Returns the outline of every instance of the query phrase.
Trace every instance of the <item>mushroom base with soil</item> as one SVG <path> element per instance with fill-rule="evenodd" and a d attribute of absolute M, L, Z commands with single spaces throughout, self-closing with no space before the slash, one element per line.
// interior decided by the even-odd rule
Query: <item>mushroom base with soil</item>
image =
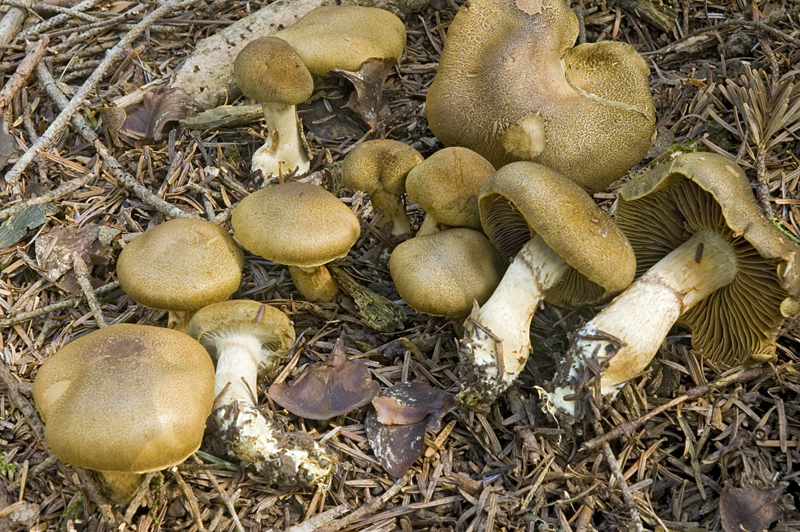
<path fill-rule="evenodd" d="M 298 176 L 307 173 L 310 167 L 310 161 L 304 147 L 300 134 L 296 106 L 265 102 L 262 106 L 268 131 L 266 142 L 252 155 L 251 171 L 260 170 L 265 177 L 286 175 L 295 172 Z"/>
<path fill-rule="evenodd" d="M 587 360 L 593 359 L 602 366 L 607 364 L 600 379 L 601 395 L 612 396 L 629 380 L 645 370 L 679 317 L 717 290 L 732 283 L 738 272 L 735 250 L 727 239 L 710 230 L 703 229 L 696 232 L 692 237 L 661 260 L 578 331 L 567 356 L 566 376 L 562 376 L 563 383 L 546 395 L 547 409 L 556 414 L 576 415 L 575 396 L 590 369 Z M 590 383 L 595 379 L 590 377 L 586 381 Z"/>

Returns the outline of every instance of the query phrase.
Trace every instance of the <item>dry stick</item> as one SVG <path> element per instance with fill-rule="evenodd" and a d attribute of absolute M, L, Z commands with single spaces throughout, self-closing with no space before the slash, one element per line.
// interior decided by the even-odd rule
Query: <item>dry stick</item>
<path fill-rule="evenodd" d="M 11 43 L 14 39 L 18 37 L 20 28 L 22 27 L 23 22 L 27 15 L 27 11 L 25 9 L 15 8 L 11 7 L 0 20 L 0 45 L 5 45 Z M 32 2 L 25 2 L 28 6 L 32 5 Z M 0 50 L 0 56 L 2 56 L 2 50 Z"/>
<path fill-rule="evenodd" d="M 0 210 L 0 221 L 4 220 L 20 212 L 26 208 L 33 205 L 39 205 L 56 201 L 83 187 L 98 176 L 96 172 L 91 172 L 81 177 L 73 179 L 63 184 L 42 196 L 38 196 L 29 200 L 15 204 L 7 209 Z"/>
<path fill-rule="evenodd" d="M 39 23 L 23 31 L 20 35 L 23 39 L 30 36 L 41 34 L 49 29 L 60 25 L 77 16 L 77 13 L 81 13 L 106 0 L 84 0 L 84 1 L 69 9 L 69 14 L 66 13 L 58 15 Z"/>
<path fill-rule="evenodd" d="M 752 368 L 747 370 L 736 372 L 728 376 L 721 377 L 714 381 L 696 387 L 689 390 L 684 394 L 632 421 L 621 423 L 608 432 L 600 435 L 584 443 L 581 449 L 592 450 L 607 442 L 624 436 L 629 437 L 648 421 L 659 414 L 688 400 L 692 400 L 704 395 L 712 390 L 724 387 L 730 384 L 745 382 L 763 376 L 763 368 Z"/>
<path fill-rule="evenodd" d="M 42 58 L 50 40 L 45 36 L 40 40 L 31 44 L 26 50 L 24 59 L 18 66 L 14 74 L 11 78 L 0 91 L 0 113 L 8 105 L 14 96 L 24 85 L 36 66 Z"/>
<path fill-rule="evenodd" d="M 42 2 L 31 4 L 18 0 L 2 0 L 2 4 L 20 8 L 28 8 L 33 11 L 48 11 L 52 13 L 66 14 L 91 22 L 97 22 L 97 17 L 80 12 L 54 5 L 50 5 Z"/>
<path fill-rule="evenodd" d="M 39 151 L 47 151 L 60 138 L 72 118 L 83 104 L 85 100 L 114 65 L 125 57 L 132 42 L 142 34 L 153 22 L 176 9 L 188 7 L 199 0 L 184 0 L 180 2 L 171 1 L 154 10 L 145 17 L 112 48 L 108 51 L 100 65 L 79 89 L 59 115 L 47 129 L 29 148 L 6 174 L 5 179 L 10 186 L 16 188 L 22 174 Z"/>
<path fill-rule="evenodd" d="M 343 504 L 311 517 L 300 523 L 284 530 L 284 532 L 315 532 L 319 530 L 319 527 L 348 512 L 349 510 L 349 506 Z"/>
<path fill-rule="evenodd" d="M 389 500 L 400 492 L 411 480 L 414 474 L 413 468 L 409 468 L 403 476 L 389 489 L 379 497 L 372 498 L 351 514 L 341 519 L 332 522 L 326 526 L 318 528 L 316 532 L 336 532 L 365 517 L 380 510 Z"/>
<path fill-rule="evenodd" d="M 4 363 L 0 362 L 0 380 L 5 384 L 8 391 L 8 397 L 14 407 L 22 413 L 31 429 L 39 440 L 44 440 L 44 427 L 35 410 L 31 405 L 27 398 L 19 391 L 19 384 L 15 379 Z"/>
<path fill-rule="evenodd" d="M 27 312 L 18 314 L 12 317 L 0 321 L 0 329 L 12 326 L 45 314 L 58 310 L 75 306 L 85 298 L 84 293 L 80 294 L 59 302 Z M 94 290 L 95 295 L 101 295 L 119 287 L 119 281 L 113 281 Z"/>
<path fill-rule="evenodd" d="M 245 532 L 243 527 L 240 521 L 234 505 L 227 493 L 223 490 L 212 473 L 208 470 L 205 471 L 206 476 L 220 495 L 232 518 L 236 532 Z"/>
<path fill-rule="evenodd" d="M 85 118 L 81 115 L 72 116 L 72 122 L 77 131 L 85 140 L 93 145 L 103 161 L 105 169 L 109 171 L 114 178 L 122 183 L 124 187 L 130 190 L 143 202 L 169 217 L 175 218 L 182 217 L 199 217 L 186 212 L 158 197 L 137 181 L 134 176 L 124 170 L 120 164 L 109 152 Z M 70 103 L 57 86 L 55 81 L 50 73 L 41 63 L 36 69 L 36 74 L 47 92 L 60 108 L 65 109 Z"/>
<path fill-rule="evenodd" d="M 72 258 L 73 262 L 73 267 L 78 283 L 81 288 L 82 292 L 86 299 L 91 311 L 95 318 L 98 328 L 103 328 L 107 326 L 107 322 L 103 314 L 97 298 L 89 278 L 89 268 L 79 253 L 74 253 Z"/>

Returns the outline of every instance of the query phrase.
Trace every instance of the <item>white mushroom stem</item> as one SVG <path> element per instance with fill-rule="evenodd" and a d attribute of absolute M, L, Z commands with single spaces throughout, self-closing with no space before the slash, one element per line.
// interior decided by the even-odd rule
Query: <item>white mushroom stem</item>
<path fill-rule="evenodd" d="M 473 311 L 465 326 L 464 364 L 472 366 L 466 369 L 473 375 L 462 384 L 461 397 L 469 404 L 490 402 L 512 384 L 524 367 L 530 351 L 530 324 L 536 309 L 548 290 L 556 284 L 570 268 L 540 237 L 536 236 L 524 245 L 518 253 L 490 298 L 481 308 Z"/>
<path fill-rule="evenodd" d="M 261 342 L 254 336 L 247 334 L 230 334 L 217 340 L 218 357 L 215 381 L 216 402 L 212 415 L 218 427 L 218 432 L 230 455 L 240 460 L 254 464 L 257 470 L 270 473 L 284 481 L 292 481 L 314 485 L 327 483 L 334 460 L 313 440 L 306 448 L 292 443 L 272 422 L 257 409 L 255 397 L 258 371 L 263 355 Z"/>
<path fill-rule="evenodd" d="M 285 175 L 295 170 L 300 175 L 307 173 L 311 165 L 300 136 L 300 127 L 295 106 L 276 103 L 264 102 L 262 106 L 268 131 L 266 143 L 253 154 L 251 167 L 252 171 L 261 170 L 265 177 Z"/>
<path fill-rule="evenodd" d="M 703 229 L 662 259 L 578 331 L 570 351 L 572 362 L 566 384 L 556 389 L 549 397 L 553 407 L 570 415 L 575 414 L 575 402 L 564 398 L 575 393 L 575 387 L 587 369 L 586 360 L 594 356 L 601 363 L 608 355 L 614 354 L 601 377 L 601 395 L 613 395 L 629 380 L 645 370 L 679 317 L 717 290 L 731 283 L 739 270 L 734 249 L 727 239 L 709 230 Z M 621 347 L 614 339 L 622 342 Z"/>
<path fill-rule="evenodd" d="M 391 221 L 392 225 L 391 235 L 401 235 L 411 233 L 411 226 L 401 197 L 378 187 L 368 191 L 372 203 L 375 210 L 382 213 L 378 226 L 383 227 Z"/>

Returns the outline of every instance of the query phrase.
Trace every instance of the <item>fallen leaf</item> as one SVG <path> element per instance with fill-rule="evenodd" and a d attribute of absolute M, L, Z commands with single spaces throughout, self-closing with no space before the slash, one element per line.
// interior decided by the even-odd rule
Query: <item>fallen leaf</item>
<path fill-rule="evenodd" d="M 784 491 L 784 487 L 762 488 L 752 486 L 745 488 L 735 488 L 730 481 L 724 487 L 720 496 L 720 513 L 722 529 L 726 532 L 762 532 L 768 530 L 771 524 L 781 517 L 776 502 L 778 498 Z"/>
<path fill-rule="evenodd" d="M 57 212 L 57 209 L 53 203 L 46 203 L 39 205 L 32 205 L 27 207 L 10 218 L 0 226 L 0 249 L 16 244 L 24 237 L 28 230 L 36 228 L 47 222 L 48 218 Z"/>
<path fill-rule="evenodd" d="M 0 127 L 0 170 L 2 170 L 7 164 L 9 158 L 14 154 L 18 153 L 17 142 L 15 137 L 6 132 Z"/>
<path fill-rule="evenodd" d="M 112 254 L 110 248 L 100 242 L 99 237 L 102 228 L 96 224 L 88 224 L 81 227 L 69 229 L 59 226 L 55 227 L 48 232 L 41 235 L 36 239 L 36 260 L 43 276 L 66 291 L 75 293 L 81 289 L 73 274 L 66 275 L 73 268 L 73 256 L 78 253 L 86 264 L 90 271 L 94 265 L 109 263 Z M 93 285 L 99 286 L 101 281 L 90 278 Z"/>
<path fill-rule="evenodd" d="M 171 88 L 144 94 L 142 103 L 125 109 L 127 116 L 120 131 L 123 137 L 136 139 L 136 145 L 147 144 L 161 140 L 165 135 L 168 127 L 203 110 L 203 107 L 179 88 Z"/>

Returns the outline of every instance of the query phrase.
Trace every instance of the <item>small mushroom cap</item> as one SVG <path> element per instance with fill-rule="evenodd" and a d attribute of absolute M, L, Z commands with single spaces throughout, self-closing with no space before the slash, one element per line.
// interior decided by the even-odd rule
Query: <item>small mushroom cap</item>
<path fill-rule="evenodd" d="M 398 245 L 392 252 L 389 263 L 390 273 L 400 296 L 413 308 L 427 314 L 457 318 L 469 315 L 475 300 L 480 306 L 487 301 L 501 280 L 505 269 L 502 257 L 483 234 L 469 228 L 455 228 L 444 231 L 413 238 Z"/>
<path fill-rule="evenodd" d="M 496 169 L 484 157 L 465 147 L 449 147 L 436 152 L 411 170 L 406 181 L 406 188 L 409 198 L 418 204 L 439 222 L 455 227 L 467 227 L 481 231 L 481 226 L 477 195 L 481 186 Z"/>
<path fill-rule="evenodd" d="M 209 221 L 185 218 L 179 218 L 165 222 L 147 230 L 128 244 L 120 254 L 117 264 L 117 275 L 122 289 L 136 302 L 151 308 L 173 311 L 192 311 L 214 302 L 225 300 L 239 288 L 244 261 L 243 253 L 231 236 L 223 229 Z"/>
<path fill-rule="evenodd" d="M 261 102 L 269 102 L 287 105 L 297 105 L 309 99 L 313 92 L 313 79 L 308 69 L 290 44 L 283 40 L 275 37 L 261 37 L 247 44 L 236 57 L 234 64 L 234 71 L 237 82 L 244 95 Z"/>
<path fill-rule="evenodd" d="M 240 334 L 257 337 L 262 346 L 260 365 L 275 357 L 283 357 L 288 353 L 295 341 L 295 330 L 287 315 L 275 308 L 260 302 L 249 300 L 229 300 L 206 306 L 195 313 L 188 325 L 187 334 L 201 343 L 216 361 L 218 354 L 218 340 Z"/>
<path fill-rule="evenodd" d="M 485 157 L 497 168 L 516 160 L 534 161 L 559 171 L 591 192 L 603 189 L 623 175 L 647 153 L 655 126 L 654 106 L 649 88 L 649 69 L 641 57 L 631 46 L 616 42 L 591 43 L 573 47 L 578 35 L 577 17 L 565 0 L 483 0 L 468 3 L 460 9 L 449 28 L 438 72 L 427 94 L 426 111 L 431 130 L 447 146 L 459 145 L 472 149 Z"/>
<path fill-rule="evenodd" d="M 634 277 L 636 262 L 632 248 L 622 231 L 582 188 L 557 172 L 536 163 L 528 162 L 516 162 L 505 166 L 489 177 L 480 190 L 479 203 L 483 228 L 489 238 L 505 259 L 510 261 L 527 241 L 537 235 L 572 268 L 559 283 L 550 289 L 545 299 L 556 305 L 575 305 L 595 302 L 622 290 L 630 284 Z"/>
<path fill-rule="evenodd" d="M 414 148 L 402 142 L 388 139 L 377 139 L 364 142 L 349 152 L 345 158 L 341 169 L 344 186 L 354 190 L 363 190 L 369 193 L 380 188 L 391 194 L 399 195 L 405 193 L 405 184 L 407 175 L 412 169 L 423 161 L 423 156 Z"/>
<path fill-rule="evenodd" d="M 301 182 L 288 182 L 257 191 L 244 198 L 233 210 L 232 217 L 235 238 L 249 251 L 266 259 L 284 265 L 310 268 L 323 265 L 335 259 L 345 256 L 358 239 L 360 232 L 359 219 L 341 200 L 320 186 Z"/>
<path fill-rule="evenodd" d="M 800 248 L 767 219 L 757 206 L 747 178 L 739 166 L 719 154 L 697 152 L 683 154 L 633 179 L 620 189 L 616 216 L 617 222 L 629 239 L 637 257 L 637 273 L 641 274 L 701 229 L 710 229 L 728 238 L 735 250 L 739 271 L 731 284 L 715 292 L 682 316 L 679 321 L 691 328 L 693 348 L 724 367 L 739 365 L 751 357 L 759 362 L 774 358 L 777 338 L 784 319 L 800 311 L 800 269 L 798 259 Z"/>
<path fill-rule="evenodd" d="M 53 453 L 61 460 L 77 466 L 99 471 L 140 473 L 168 468 L 183 461 L 199 447 L 214 398 L 214 366 L 205 349 L 186 334 L 169 329 L 134 324 L 117 324 L 92 332 L 69 343 L 42 364 L 34 381 L 34 397 L 37 408 L 46 424 L 46 440 Z"/>
<path fill-rule="evenodd" d="M 331 5 L 315 8 L 290 26 L 275 33 L 275 36 L 285 40 L 292 45 L 312 74 L 321 76 L 336 68 L 353 72 L 358 71 L 366 60 L 372 58 L 400 60 L 404 51 L 406 40 L 406 32 L 403 22 L 389 11 L 373 7 Z"/>

